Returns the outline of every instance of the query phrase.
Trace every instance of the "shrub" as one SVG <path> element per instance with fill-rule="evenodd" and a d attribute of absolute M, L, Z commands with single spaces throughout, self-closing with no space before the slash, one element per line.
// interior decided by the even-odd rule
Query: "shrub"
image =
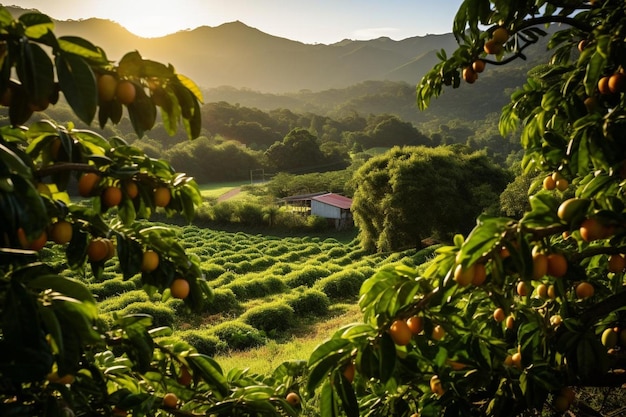
<path fill-rule="evenodd" d="M 276 262 L 271 269 L 271 272 L 278 275 L 284 275 L 289 273 L 293 270 L 293 266 L 291 264 L 282 262 Z"/>
<path fill-rule="evenodd" d="M 149 301 L 149 297 L 144 290 L 133 290 L 120 295 L 121 296 L 113 297 L 98 303 L 98 308 L 101 313 L 111 312 L 116 311 L 120 311 L 129 305 L 134 303 L 145 302 Z"/>
<path fill-rule="evenodd" d="M 210 334 L 214 335 L 224 342 L 231 350 L 243 350 L 253 348 L 265 344 L 265 339 L 259 330 L 248 324 L 238 321 L 229 321 L 216 325 L 210 329 Z"/>
<path fill-rule="evenodd" d="M 277 332 L 285 331 L 292 327 L 294 320 L 294 312 L 293 308 L 284 302 L 277 301 L 251 308 L 240 317 L 244 322 L 258 329 L 266 332 L 270 334 Z"/>
<path fill-rule="evenodd" d="M 229 289 L 223 288 L 219 288 L 214 291 L 214 297 L 207 305 L 205 312 L 210 314 L 225 313 L 239 313 L 243 310 L 240 304 L 237 300 L 234 293 Z"/>
<path fill-rule="evenodd" d="M 300 291 L 297 291 L 292 295 L 287 298 L 287 303 L 293 308 L 294 312 L 297 316 L 323 316 L 327 314 L 329 310 L 330 302 L 326 294 L 321 291 L 307 288 L 301 288 Z"/>
<path fill-rule="evenodd" d="M 339 247 L 335 246 L 327 252 L 328 253 L 326 254 L 332 258 L 339 258 L 347 254 L 345 247 Z"/>
<path fill-rule="evenodd" d="M 173 310 L 165 305 L 161 304 L 156 304 L 152 302 L 138 302 L 129 305 L 118 313 L 121 316 L 140 313 L 152 316 L 153 322 L 153 327 L 169 326 L 167 327 L 173 327 L 175 315 Z"/>
<path fill-rule="evenodd" d="M 97 284 L 92 284 L 87 287 L 92 291 L 92 292 L 99 300 L 103 300 L 108 298 L 126 293 L 133 290 L 137 289 L 135 282 L 130 280 L 123 280 L 120 276 Z"/>
<path fill-rule="evenodd" d="M 204 273 L 207 280 L 212 280 L 217 278 L 225 272 L 225 269 L 221 266 L 211 262 L 211 263 L 206 264 L 208 265 L 202 267 L 202 272 Z"/>
<path fill-rule="evenodd" d="M 260 271 L 265 270 L 272 266 L 275 262 L 273 258 L 264 256 L 258 258 L 251 261 L 251 271 Z"/>
<path fill-rule="evenodd" d="M 234 270 L 238 273 L 242 274 L 250 272 L 253 270 L 252 264 L 247 259 L 236 264 Z"/>
<path fill-rule="evenodd" d="M 316 287 L 326 294 L 330 299 L 335 300 L 352 299 L 358 296 L 361 285 L 365 278 L 364 278 L 363 274 L 355 270 L 344 270 L 335 273 L 319 281 L 316 285 Z"/>
<path fill-rule="evenodd" d="M 212 221 L 219 223 L 228 223 L 232 222 L 235 206 L 233 203 L 226 201 L 215 204 L 215 205 L 211 207 L 210 213 L 210 217 Z"/>
<path fill-rule="evenodd" d="M 290 288 L 294 288 L 302 286 L 306 286 L 311 287 L 319 280 L 330 275 L 331 273 L 328 269 L 316 266 L 305 266 L 303 269 L 291 272 L 283 278 L 285 282 Z"/>
<path fill-rule="evenodd" d="M 320 231 L 328 229 L 332 226 L 329 220 L 323 217 L 313 215 L 308 216 L 306 223 L 309 228 L 314 231 Z"/>
<path fill-rule="evenodd" d="M 180 332 L 179 337 L 183 340 L 191 345 L 200 353 L 212 356 L 218 353 L 227 351 L 227 344 L 215 335 L 210 334 L 205 330 L 197 330 L 188 330 Z"/>
<path fill-rule="evenodd" d="M 224 287 L 229 289 L 240 299 L 260 298 L 276 293 L 283 292 L 286 288 L 281 278 L 272 275 L 261 277 L 262 278 L 246 275 L 239 277 L 234 281 Z"/>
<path fill-rule="evenodd" d="M 284 282 L 281 278 L 274 275 L 267 275 L 261 280 L 266 290 L 266 295 L 274 294 L 283 292 L 287 289 Z"/>
<path fill-rule="evenodd" d="M 291 251 L 290 250 L 289 246 L 282 244 L 280 244 L 269 248 L 264 252 L 269 256 L 279 256 L 287 253 Z"/>
<path fill-rule="evenodd" d="M 210 282 L 210 285 L 215 288 L 222 286 L 224 286 L 234 281 L 237 277 L 237 276 L 234 272 L 230 271 L 226 271 L 216 279 Z"/>
<path fill-rule="evenodd" d="M 248 202 L 237 205 L 235 214 L 238 218 L 241 223 L 247 225 L 259 225 L 263 224 L 263 207 L 257 204 L 247 203 Z"/>

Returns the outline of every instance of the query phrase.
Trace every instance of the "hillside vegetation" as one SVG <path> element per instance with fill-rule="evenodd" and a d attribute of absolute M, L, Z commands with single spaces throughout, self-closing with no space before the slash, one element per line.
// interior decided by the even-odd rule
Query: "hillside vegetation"
<path fill-rule="evenodd" d="M 84 280 L 97 298 L 102 319 L 110 325 L 117 316 L 140 313 L 152 315 L 154 327 L 171 326 L 174 330 L 174 335 L 188 342 L 200 352 L 210 355 L 220 355 L 273 343 L 281 343 L 291 339 L 294 335 L 305 336 L 307 328 L 341 314 L 346 310 L 346 304 L 355 304 L 361 284 L 379 269 L 390 265 L 403 264 L 411 266 L 421 265 L 433 252 L 435 247 L 418 252 L 413 250 L 387 254 L 369 254 L 361 248 L 355 239 L 347 243 L 331 237 L 276 237 L 269 235 L 253 235 L 242 232 L 225 232 L 191 226 L 175 227 L 177 238 L 189 254 L 199 258 L 202 271 L 214 293 L 214 299 L 201 311 L 189 312 L 182 300 L 172 298 L 162 301 L 160 293 L 143 289 L 139 275 L 124 280 L 117 258 L 106 261 L 101 278 L 94 277 L 88 269 L 83 277 L 69 270 L 64 272 L 67 276 Z M 63 262 L 63 247 L 50 242 L 44 250 L 44 257 L 54 263 Z"/>

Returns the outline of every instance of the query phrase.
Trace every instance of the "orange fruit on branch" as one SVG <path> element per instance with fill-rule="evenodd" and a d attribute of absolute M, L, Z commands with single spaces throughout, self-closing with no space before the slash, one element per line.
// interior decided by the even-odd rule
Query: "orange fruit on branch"
<path fill-rule="evenodd" d="M 503 49 L 502 44 L 497 42 L 492 39 L 484 43 L 484 50 L 486 54 L 493 55 L 497 55 L 501 53 Z"/>
<path fill-rule="evenodd" d="M 473 67 L 465 67 L 462 72 L 463 79 L 467 82 L 467 83 L 472 84 L 478 79 L 478 74 L 471 68 Z"/>
<path fill-rule="evenodd" d="M 493 32 L 491 38 L 494 42 L 496 42 L 500 44 L 504 44 L 509 38 L 509 33 L 507 29 L 503 27 L 497 27 Z"/>
<path fill-rule="evenodd" d="M 159 264 L 159 256 L 157 252 L 150 250 L 148 250 L 143 253 L 141 269 L 142 272 L 150 272 L 155 271 Z"/>
<path fill-rule="evenodd" d="M 171 283 L 170 290 L 172 297 L 180 299 L 185 299 L 189 295 L 190 289 L 189 284 L 187 280 L 181 278 L 177 278 Z"/>
<path fill-rule="evenodd" d="M 505 320 L 506 316 L 504 311 L 503 309 L 499 307 L 500 308 L 496 308 L 493 313 L 493 317 L 496 322 L 500 323 Z"/>
<path fill-rule="evenodd" d="M 134 199 L 138 195 L 139 191 L 136 182 L 132 181 L 127 181 L 124 188 L 127 195 L 130 199 Z"/>
<path fill-rule="evenodd" d="M 405 320 L 398 319 L 393 322 L 389 328 L 388 332 L 395 344 L 401 346 L 405 346 L 409 344 L 412 338 L 412 333 Z"/>
<path fill-rule="evenodd" d="M 567 260 L 563 254 L 557 253 L 552 253 L 547 256 L 547 274 L 554 277 L 558 278 L 563 276 L 567 273 L 568 265 Z"/>
<path fill-rule="evenodd" d="M 444 328 L 440 325 L 437 325 L 433 328 L 431 336 L 434 340 L 438 341 L 445 337 L 446 332 Z"/>
<path fill-rule="evenodd" d="M 353 362 L 349 362 L 344 368 L 342 372 L 343 376 L 350 382 L 353 382 L 355 375 L 355 365 Z"/>
<path fill-rule="evenodd" d="M 108 245 L 103 238 L 97 238 L 90 241 L 87 247 L 87 255 L 89 260 L 93 262 L 98 262 L 102 261 L 106 259 L 108 255 L 110 250 Z"/>
<path fill-rule="evenodd" d="M 119 102 L 124 105 L 128 105 L 134 102 L 136 97 L 136 88 L 134 84 L 130 81 L 126 80 L 122 80 L 117 84 L 115 94 L 116 97 Z"/>
<path fill-rule="evenodd" d="M 608 83 L 608 87 L 611 93 L 617 94 L 626 91 L 626 74 L 618 72 L 610 76 Z"/>
<path fill-rule="evenodd" d="M 551 175 L 547 176 L 546 176 L 543 181 L 543 188 L 546 190 L 554 190 L 556 187 L 556 182 L 552 177 Z"/>
<path fill-rule="evenodd" d="M 103 102 L 108 102 L 114 99 L 116 91 L 117 85 L 117 79 L 112 75 L 108 74 L 104 74 L 99 76 L 97 81 L 98 93 L 99 100 Z"/>
<path fill-rule="evenodd" d="M 423 318 L 419 316 L 412 316 L 408 318 L 406 322 L 412 334 L 416 335 L 422 332 L 423 328 Z"/>
<path fill-rule="evenodd" d="M 548 257 L 544 254 L 540 252 L 533 254 L 532 258 L 533 262 L 533 270 L 532 277 L 534 280 L 538 280 L 547 274 L 548 268 Z"/>
<path fill-rule="evenodd" d="M 286 401 L 292 406 L 296 406 L 300 405 L 301 401 L 300 397 L 297 393 L 293 392 L 289 392 L 286 396 Z"/>
<path fill-rule="evenodd" d="M 28 247 L 30 249 L 34 251 L 40 251 L 45 245 L 47 241 L 47 234 L 45 230 L 35 239 L 36 240 L 31 241 Z"/>
<path fill-rule="evenodd" d="M 479 59 L 472 62 L 472 69 L 477 73 L 481 73 L 484 71 L 486 64 L 484 60 Z"/>
<path fill-rule="evenodd" d="M 167 408 L 176 408 L 178 404 L 178 398 L 176 394 L 169 392 L 171 393 L 166 393 L 164 397 L 163 398 L 163 406 Z"/>
<path fill-rule="evenodd" d="M 122 192 L 120 188 L 115 186 L 108 186 L 103 192 L 101 197 L 103 202 L 106 207 L 114 207 L 120 204 L 122 200 Z"/>
<path fill-rule="evenodd" d="M 581 299 L 585 299 L 593 296 L 595 292 L 595 289 L 592 284 L 591 284 L 587 282 L 581 282 L 576 286 L 575 291 L 577 297 Z"/>
<path fill-rule="evenodd" d="M 160 207 L 166 207 L 169 203 L 171 199 L 171 193 L 169 189 L 169 188 L 163 186 L 155 189 L 154 194 L 154 200 L 155 206 Z"/>
<path fill-rule="evenodd" d="M 79 195 L 83 197 L 88 197 L 92 196 L 97 185 L 100 180 L 100 175 L 90 172 L 82 175 L 79 180 L 78 187 Z"/>
<path fill-rule="evenodd" d="M 465 267 L 461 264 L 457 264 L 455 268 L 454 275 L 454 280 L 461 286 L 465 286 L 469 285 L 473 281 L 475 273 L 475 264 Z"/>
<path fill-rule="evenodd" d="M 618 273 L 623 272 L 626 267 L 626 260 L 623 255 L 619 254 L 613 254 L 609 256 L 608 263 L 608 270 L 609 272 Z"/>
<path fill-rule="evenodd" d="M 59 220 L 51 226 L 50 232 L 50 236 L 51 240 L 58 244 L 62 245 L 67 243 L 71 241 L 72 236 L 73 232 L 72 224 L 67 221 L 63 220 Z"/>

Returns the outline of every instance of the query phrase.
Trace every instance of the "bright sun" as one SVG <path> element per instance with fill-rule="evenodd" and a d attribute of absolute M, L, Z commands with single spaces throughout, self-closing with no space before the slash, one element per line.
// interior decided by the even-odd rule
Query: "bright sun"
<path fill-rule="evenodd" d="M 104 16 L 120 24 L 133 33 L 142 37 L 158 37 L 173 33 L 178 31 L 196 27 L 202 25 L 201 21 L 202 17 L 194 13 L 186 14 L 182 6 L 175 6 L 171 1 L 155 0 L 135 0 L 131 1 L 123 0 L 112 0 L 105 2 L 98 2 L 96 7 L 100 10 L 92 14 Z M 90 8 L 94 9 L 94 4 Z"/>

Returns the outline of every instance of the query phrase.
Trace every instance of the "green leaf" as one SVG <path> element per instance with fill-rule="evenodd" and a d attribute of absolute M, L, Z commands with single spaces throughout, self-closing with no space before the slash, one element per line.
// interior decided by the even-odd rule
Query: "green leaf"
<path fill-rule="evenodd" d="M 606 63 L 607 59 L 606 55 L 597 50 L 591 57 L 587 65 L 586 72 L 583 82 L 585 87 L 585 92 L 588 96 L 592 96 L 597 88 L 597 84 L 603 73 Z M 608 36 L 604 36 L 604 38 L 608 38 Z"/>
<path fill-rule="evenodd" d="M 332 370 L 336 369 L 340 364 L 346 360 L 350 353 L 342 351 L 337 351 L 332 353 L 310 366 L 310 369 L 307 384 L 307 391 L 312 397 L 316 389 L 322 382 L 330 376 Z"/>
<path fill-rule="evenodd" d="M 226 378 L 224 376 L 222 370 L 217 362 L 205 354 L 193 353 L 187 357 L 188 361 L 194 366 L 194 369 L 198 370 L 208 384 L 219 392 L 223 396 L 227 396 L 229 391 Z"/>
<path fill-rule="evenodd" d="M 464 265 L 471 265 L 484 255 L 492 251 L 501 240 L 504 233 L 511 222 L 511 218 L 483 216 L 480 216 L 477 220 L 477 226 L 470 232 L 461 249 L 461 258 Z"/>
<path fill-rule="evenodd" d="M 379 362 L 379 369 L 380 381 L 383 383 L 387 382 L 393 374 L 396 363 L 396 349 L 395 344 L 388 333 L 381 334 L 380 343 L 377 347 L 377 354 Z"/>
<path fill-rule="evenodd" d="M 79 56 L 95 63 L 106 65 L 108 64 L 108 60 L 104 51 L 87 40 L 76 36 L 64 36 L 58 38 L 58 43 L 61 50 L 69 54 L 73 54 Z"/>
<path fill-rule="evenodd" d="M 43 290 L 49 289 L 53 290 L 82 302 L 96 303 L 91 292 L 82 282 L 69 278 L 57 275 L 43 275 L 29 281 L 27 285 L 31 288 L 42 291 Z"/>
<path fill-rule="evenodd" d="M 334 392 L 330 382 L 327 381 L 322 387 L 320 394 L 320 417 L 339 417 L 339 412 L 334 396 Z"/>
<path fill-rule="evenodd" d="M 318 346 L 311 354 L 308 361 L 310 367 L 315 365 L 319 362 L 323 360 L 332 355 L 336 355 L 337 353 L 341 353 L 346 350 L 350 348 L 351 344 L 350 340 L 339 338 L 333 338 Z"/>
<path fill-rule="evenodd" d="M 91 69 L 84 59 L 72 54 L 62 53 L 56 57 L 56 66 L 61 90 L 76 115 L 86 124 L 90 124 L 94 117 L 97 105 L 97 90 L 95 77 Z"/>
<path fill-rule="evenodd" d="M 32 39 L 38 39 L 49 32 L 54 30 L 54 24 L 51 18 L 44 14 L 40 13 L 23 13 L 17 20 L 25 26 L 25 35 Z"/>
<path fill-rule="evenodd" d="M 176 74 L 177 78 L 183 86 L 189 90 L 196 98 L 199 102 L 203 103 L 203 96 L 201 91 L 199 87 L 189 78 L 185 76 L 180 74 Z"/>
<path fill-rule="evenodd" d="M 10 12 L 4 6 L 0 5 L 0 26 L 8 26 L 13 22 L 13 18 Z"/>
<path fill-rule="evenodd" d="M 94 322 L 98 317 L 96 305 L 89 303 L 83 303 L 73 298 L 61 295 L 56 295 L 49 298 L 56 315 L 61 316 L 70 324 L 72 329 L 79 336 L 82 343 L 89 344 L 96 344 L 102 342 L 100 335 L 94 328 Z"/>
<path fill-rule="evenodd" d="M 188 135 L 189 139 L 193 139 L 197 138 L 200 134 L 201 128 L 201 110 L 198 101 L 194 99 L 192 103 L 192 108 L 191 115 L 187 118 L 184 117 L 185 111 L 183 107 L 182 111 L 184 119 L 183 120 L 183 124 Z"/>
<path fill-rule="evenodd" d="M 337 392 L 339 398 L 342 404 L 342 407 L 347 417 L 359 417 L 359 404 L 352 383 L 345 378 L 341 372 L 335 372 L 333 380 L 333 385 Z"/>
<path fill-rule="evenodd" d="M 135 100 L 127 106 L 128 111 L 131 122 L 136 133 L 140 138 L 144 135 L 145 131 L 152 129 L 156 120 L 156 107 L 152 100 L 148 97 L 140 86 L 136 86 L 136 91 L 137 91 Z"/>

